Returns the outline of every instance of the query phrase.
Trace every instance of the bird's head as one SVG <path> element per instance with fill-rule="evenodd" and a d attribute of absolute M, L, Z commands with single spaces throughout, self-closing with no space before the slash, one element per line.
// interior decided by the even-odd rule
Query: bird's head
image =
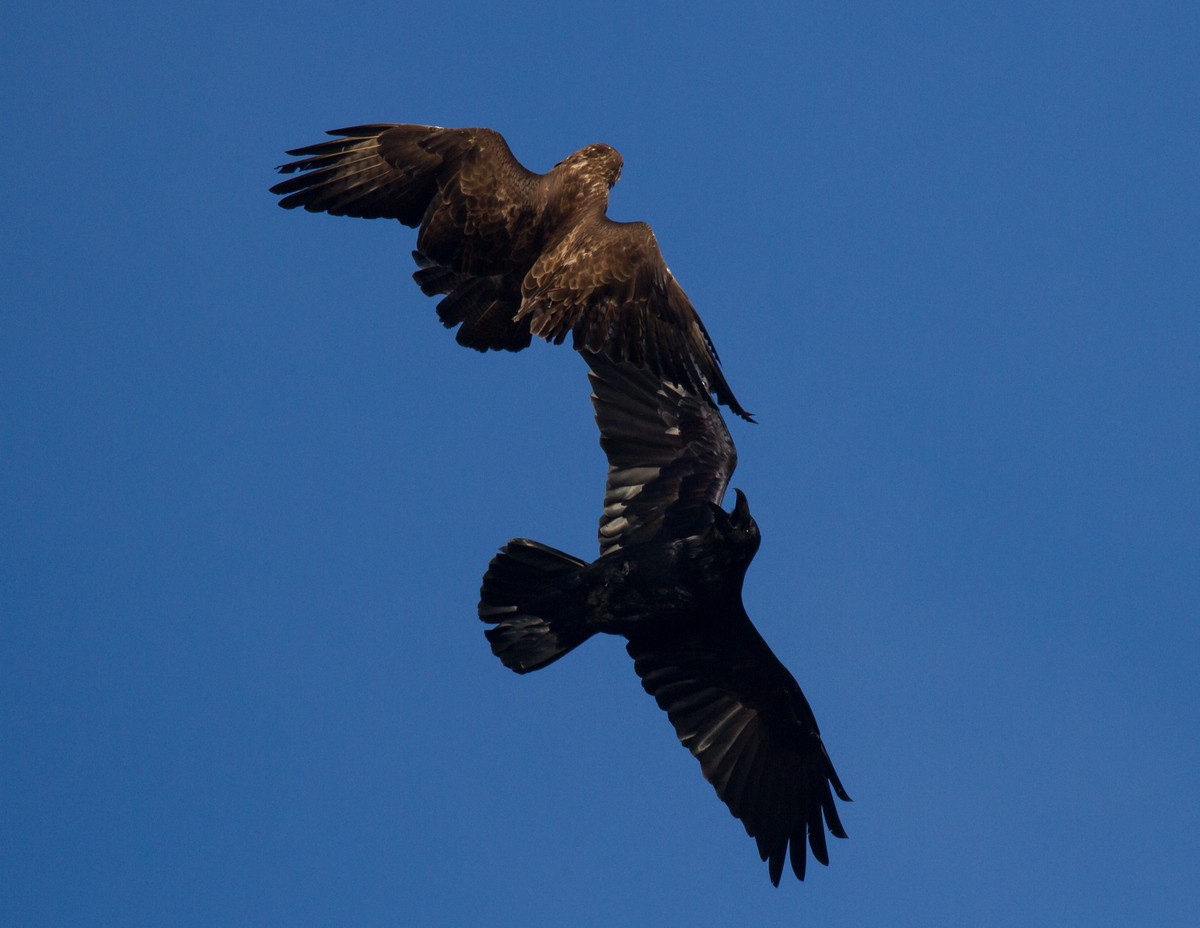
<path fill-rule="evenodd" d="M 600 182 L 605 190 L 611 189 L 619 178 L 623 165 L 622 156 L 612 147 L 603 143 L 595 143 L 584 147 L 567 157 L 556 166 L 566 172 Z"/>
<path fill-rule="evenodd" d="M 739 489 L 735 488 L 735 504 L 733 510 L 727 513 L 719 507 L 714 507 L 716 511 L 716 523 L 726 537 L 727 543 L 742 553 L 747 564 L 753 557 L 761 542 L 760 530 L 750 511 L 746 495 Z"/>

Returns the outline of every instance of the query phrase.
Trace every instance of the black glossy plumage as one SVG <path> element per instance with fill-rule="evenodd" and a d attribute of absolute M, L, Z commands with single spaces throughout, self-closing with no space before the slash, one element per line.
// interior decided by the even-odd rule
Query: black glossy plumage
<path fill-rule="evenodd" d="M 735 465 L 736 451 L 719 411 L 707 399 L 631 364 L 585 354 L 590 366 L 595 413 L 609 467 L 600 532 L 601 557 L 590 564 L 528 539 L 511 540 L 492 561 L 482 583 L 479 614 L 494 652 L 510 668 L 521 674 L 545 667 L 599 631 L 623 636 L 644 688 L 654 697 L 720 797 L 755 840 L 777 886 L 789 848 L 793 873 L 804 879 L 807 843 L 817 861 L 828 864 L 825 830 L 845 838 L 833 796 L 849 800 L 826 753 L 815 718 L 799 686 L 763 640 L 744 610 L 741 595 L 744 574 L 759 545 L 759 531 L 741 491 L 731 513 L 719 507 Z"/>
<path fill-rule="evenodd" d="M 531 172 L 519 163 L 500 134 L 488 129 L 454 129 L 415 125 L 373 124 L 330 131 L 338 138 L 287 152 L 299 159 L 280 166 L 280 172 L 295 175 L 271 187 L 282 207 L 365 218 L 392 218 L 418 229 L 415 279 L 428 296 L 442 296 L 438 315 L 447 327 L 458 326 L 457 341 L 474 349 L 522 350 L 535 335 L 559 344 L 570 334 L 575 348 L 630 362 L 705 396 L 710 392 L 740 416 L 750 419 L 726 382 L 714 347 L 696 311 L 666 265 L 650 226 L 640 222 L 615 222 L 606 216 L 609 190 L 619 177 L 623 159 L 610 145 L 592 144 L 569 156 L 544 175 Z"/>

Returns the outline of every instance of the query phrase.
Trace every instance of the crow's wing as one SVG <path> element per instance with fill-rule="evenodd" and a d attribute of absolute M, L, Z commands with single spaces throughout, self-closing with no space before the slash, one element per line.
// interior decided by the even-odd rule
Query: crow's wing
<path fill-rule="evenodd" d="M 611 361 L 600 355 L 584 353 L 591 368 L 592 398 L 602 446 L 609 462 L 599 536 L 602 557 L 628 545 L 652 540 L 666 533 L 678 537 L 703 531 L 713 519 L 713 506 L 719 506 L 736 464 L 736 449 L 718 409 L 705 395 L 698 395 L 650 373 L 645 367 Z"/>
<path fill-rule="evenodd" d="M 700 762 L 703 775 L 756 842 L 762 859 L 769 862 L 770 879 L 778 885 L 790 844 L 792 869 L 799 879 L 805 878 L 806 840 L 818 862 L 828 864 L 825 830 L 837 837 L 846 838 L 832 795 L 849 801 L 823 745 L 815 718 L 798 684 L 758 633 L 740 606 L 735 614 L 685 627 L 673 625 L 669 634 L 630 636 L 627 647 L 644 688 L 666 712 L 680 740 Z"/>

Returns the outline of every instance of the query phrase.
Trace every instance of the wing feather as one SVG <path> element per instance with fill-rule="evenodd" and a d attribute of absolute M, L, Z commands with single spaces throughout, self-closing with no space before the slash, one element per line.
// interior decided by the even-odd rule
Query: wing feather
<path fill-rule="evenodd" d="M 680 740 L 699 761 L 704 776 L 756 843 L 774 884 L 778 884 L 788 856 L 797 878 L 804 879 L 807 842 L 816 861 L 829 863 L 825 830 L 838 837 L 846 837 L 834 807 L 833 793 L 849 801 L 824 748 L 815 719 L 798 684 L 758 634 L 744 611 L 718 622 L 704 622 L 667 634 L 631 635 L 627 647 L 644 688 L 666 712 Z"/>
<path fill-rule="evenodd" d="M 723 374 L 717 352 L 698 313 L 666 265 L 651 227 L 643 222 L 615 222 L 599 214 L 581 222 L 550 243 L 523 281 L 520 319 L 528 318 L 533 334 L 559 344 L 571 333 L 576 350 L 604 353 L 617 360 L 627 360 L 702 396 L 711 392 L 739 416 L 752 421 L 752 417 L 736 400 Z"/>
<path fill-rule="evenodd" d="M 514 320 L 521 304 L 520 283 L 539 253 L 546 232 L 540 185 L 545 176 L 528 171 L 514 156 L 502 136 L 490 129 L 453 129 L 416 125 L 373 124 L 330 131 L 337 138 L 288 152 L 299 159 L 280 166 L 280 172 L 295 175 L 270 188 L 281 197 L 280 206 L 364 218 L 391 218 L 418 229 L 415 279 L 427 295 L 446 294 L 438 305 L 439 316 L 447 327 L 460 326 L 456 338 L 462 345 L 480 350 L 521 350 L 531 342 L 528 322 Z"/>
<path fill-rule="evenodd" d="M 615 363 L 601 355 L 584 353 L 591 368 L 592 396 L 602 447 L 610 461 L 599 533 L 602 557 L 625 546 L 657 538 L 668 521 L 674 527 L 694 522 L 698 531 L 712 518 L 710 503 L 719 506 L 736 464 L 736 450 L 720 412 L 704 395 L 693 394 L 678 384 L 664 381 L 632 363 Z"/>
<path fill-rule="evenodd" d="M 394 218 L 413 228 L 423 224 L 434 198 L 462 205 L 463 215 L 486 229 L 497 221 L 490 214 L 500 202 L 510 211 L 535 212 L 538 175 L 526 170 L 512 154 L 502 135 L 486 128 L 456 129 L 420 125 L 370 124 L 329 131 L 336 138 L 287 152 L 298 159 L 278 167 L 281 173 L 297 175 L 274 185 L 271 192 L 285 196 L 280 206 L 365 218 Z M 465 228 L 459 230 L 478 260 L 506 263 L 506 243 L 494 254 L 498 243 Z M 479 190 L 487 190 L 489 195 L 478 197 Z"/>

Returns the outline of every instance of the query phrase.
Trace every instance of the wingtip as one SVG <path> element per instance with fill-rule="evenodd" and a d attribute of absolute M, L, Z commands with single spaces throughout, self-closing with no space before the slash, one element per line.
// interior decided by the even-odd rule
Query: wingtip
<path fill-rule="evenodd" d="M 757 424 L 756 416 L 742 407 L 726 384 L 720 384 L 712 389 L 718 403 L 724 405 L 737 416 L 747 422 Z"/>

